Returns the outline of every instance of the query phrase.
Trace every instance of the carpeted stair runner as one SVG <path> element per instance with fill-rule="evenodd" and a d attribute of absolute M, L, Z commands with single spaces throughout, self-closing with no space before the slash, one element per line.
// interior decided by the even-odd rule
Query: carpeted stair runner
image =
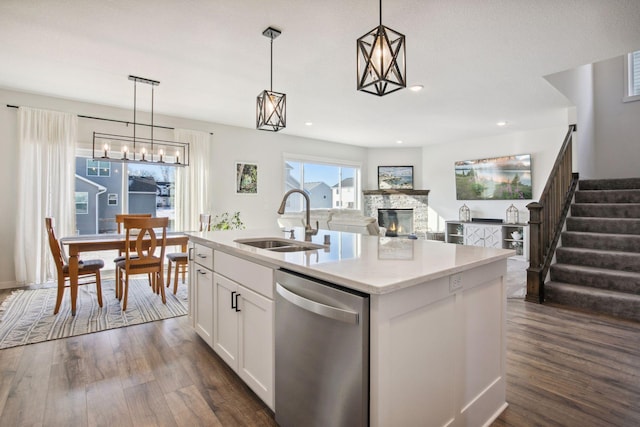
<path fill-rule="evenodd" d="M 551 266 L 550 281 L 545 284 L 545 301 L 629 319 L 640 321 L 640 178 L 596 180 L 581 180 L 561 240 L 561 245 L 556 251 L 556 263 Z"/>

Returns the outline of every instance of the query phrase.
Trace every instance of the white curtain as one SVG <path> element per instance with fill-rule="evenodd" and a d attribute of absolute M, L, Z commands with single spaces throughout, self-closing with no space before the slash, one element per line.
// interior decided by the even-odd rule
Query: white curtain
<path fill-rule="evenodd" d="M 211 211 L 208 183 L 211 159 L 211 138 L 210 133 L 183 129 L 174 129 L 174 137 L 177 142 L 189 143 L 189 166 L 177 168 L 176 179 L 176 204 L 175 229 L 181 231 L 197 231 L 199 227 L 199 215 Z"/>
<path fill-rule="evenodd" d="M 77 116 L 71 114 L 20 107 L 18 113 L 19 164 L 18 171 L 18 199 L 16 203 L 17 223 L 14 258 L 17 283 L 39 284 L 55 278 L 56 274 L 55 264 L 50 253 L 44 219 L 49 216 L 55 219 L 54 224 L 57 237 L 75 234 L 75 197 L 74 193 L 75 157 L 77 134 Z"/>

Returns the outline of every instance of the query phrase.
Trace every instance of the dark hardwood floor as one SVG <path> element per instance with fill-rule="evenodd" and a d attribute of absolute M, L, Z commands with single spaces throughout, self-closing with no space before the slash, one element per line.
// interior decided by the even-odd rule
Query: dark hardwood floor
<path fill-rule="evenodd" d="M 621 320 L 545 305 L 526 303 L 521 300 L 507 300 L 507 400 L 509 406 L 492 426 L 640 426 L 640 323 Z"/>
<path fill-rule="evenodd" d="M 9 349 L 0 350 L 0 426 L 217 426 L 274 426 L 273 414 L 190 328 L 186 317 L 173 319 Z M 640 324 L 509 299 L 507 307 L 507 400 L 510 405 L 492 426 L 640 426 Z M 0 293 L 1 300 L 7 293 Z"/>

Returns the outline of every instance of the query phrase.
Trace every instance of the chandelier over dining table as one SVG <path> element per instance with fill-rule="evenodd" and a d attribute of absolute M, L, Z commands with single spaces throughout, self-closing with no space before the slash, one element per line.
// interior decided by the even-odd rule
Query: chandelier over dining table
<path fill-rule="evenodd" d="M 155 80 L 129 75 L 128 79 L 134 82 L 133 136 L 93 132 L 93 159 L 102 161 L 121 162 L 135 162 L 171 166 L 187 166 L 189 162 L 189 143 L 154 139 L 154 129 L 158 127 L 154 123 L 154 88 L 161 83 Z M 137 124 L 137 83 L 151 84 L 151 124 Z M 137 134 L 138 125 L 150 127 L 150 137 L 142 137 Z"/>

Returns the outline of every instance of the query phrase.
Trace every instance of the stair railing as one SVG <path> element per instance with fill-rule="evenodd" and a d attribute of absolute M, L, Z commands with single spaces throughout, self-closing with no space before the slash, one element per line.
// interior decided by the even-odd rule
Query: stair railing
<path fill-rule="evenodd" d="M 578 173 L 572 173 L 572 137 L 577 125 L 571 124 L 542 193 L 538 202 L 532 202 L 527 205 L 530 215 L 529 225 L 530 239 L 530 264 L 527 270 L 527 286 L 526 301 L 541 303 L 544 301 L 544 283 L 552 261 L 578 182 Z"/>

